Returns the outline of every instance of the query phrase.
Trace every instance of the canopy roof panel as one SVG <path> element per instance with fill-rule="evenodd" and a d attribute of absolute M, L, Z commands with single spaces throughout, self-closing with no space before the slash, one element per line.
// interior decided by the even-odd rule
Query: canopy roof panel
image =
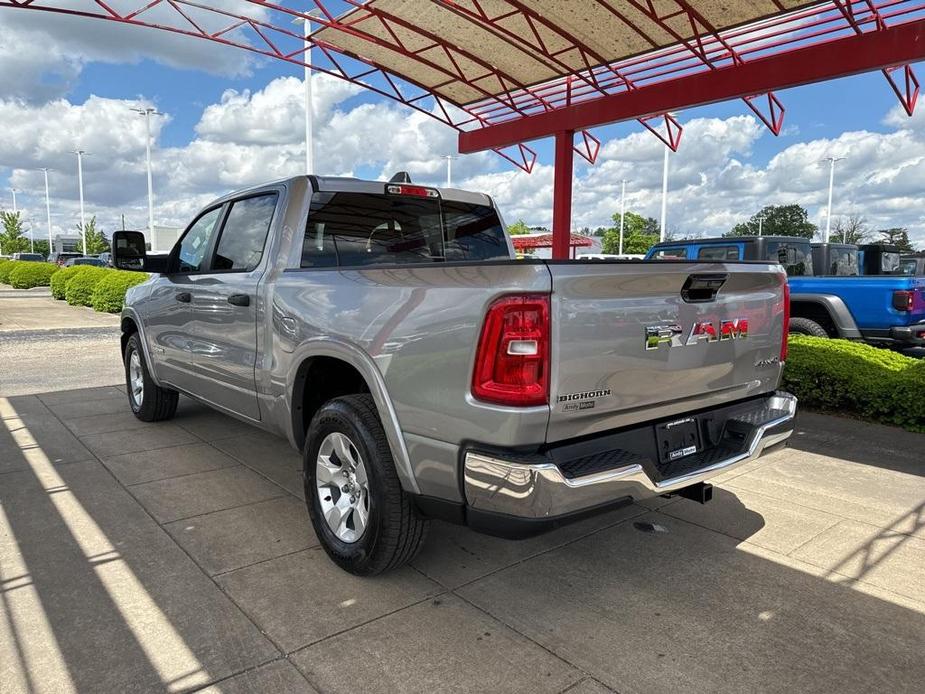
<path fill-rule="evenodd" d="M 818 4 L 818 0 L 704 0 L 684 4 L 671 0 L 537 0 L 468 0 L 423 2 L 419 0 L 371 0 L 340 17 L 339 22 L 382 40 L 382 45 L 371 45 L 363 35 L 346 33 L 338 26 L 322 27 L 312 37 L 349 53 L 366 56 L 391 72 L 425 87 L 459 107 L 471 106 L 489 96 L 503 96 L 515 88 L 531 87 L 696 39 L 791 10 Z"/>

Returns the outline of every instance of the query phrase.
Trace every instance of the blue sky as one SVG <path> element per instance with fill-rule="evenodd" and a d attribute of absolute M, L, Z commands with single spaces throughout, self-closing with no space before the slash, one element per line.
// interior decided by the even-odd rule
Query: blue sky
<path fill-rule="evenodd" d="M 0 97 L 0 116 L 17 125 L 0 132 L 0 186 L 20 189 L 21 205 L 37 210 L 40 197 L 37 165 L 53 169 L 54 228 L 69 228 L 75 218 L 75 189 L 69 151 L 81 137 L 81 146 L 94 149 L 85 166 L 88 208 L 110 227 L 123 213 L 138 227 L 146 216 L 141 119 L 127 111 L 141 100 L 154 105 L 168 117 L 155 123 L 155 182 L 158 224 L 181 225 L 209 198 L 236 187 L 301 172 L 301 68 L 191 39 L 95 22 L 30 22 L 32 13 L 1 10 L 0 24 L 7 46 L 0 46 L 0 78 L 13 86 Z M 866 217 L 871 227 L 906 226 L 925 246 L 925 126 L 921 117 L 908 119 L 899 111 L 897 99 L 879 72 L 778 92 L 787 110 L 783 135 L 774 138 L 740 100 L 688 110 L 679 115 L 686 128 L 680 152 L 671 161 L 669 228 L 685 234 L 716 234 L 747 218 L 765 204 L 803 204 L 815 223 L 822 225 L 827 174 L 817 162 L 829 154 L 848 157 L 840 166 L 833 220 L 855 214 Z M 315 86 L 324 103 L 317 117 L 319 172 L 382 178 L 398 168 L 410 169 L 417 180 L 439 184 L 445 168 L 439 157 L 455 147 L 455 132 L 380 97 L 333 86 L 330 82 Z M 576 158 L 575 227 L 606 225 L 619 204 L 615 196 L 621 178 L 628 178 L 629 208 L 655 216 L 660 202 L 661 144 L 634 121 L 593 130 L 605 147 L 593 168 Z M 454 163 L 455 184 L 492 193 L 508 218 L 548 225 L 551 214 L 551 141 L 530 143 L 540 153 L 538 170 L 527 177 L 493 154 L 472 155 Z M 9 206 L 5 190 L 0 204 Z"/>

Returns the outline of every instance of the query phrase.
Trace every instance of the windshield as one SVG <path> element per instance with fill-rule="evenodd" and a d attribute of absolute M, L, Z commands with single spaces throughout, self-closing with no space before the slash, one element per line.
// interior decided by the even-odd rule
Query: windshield
<path fill-rule="evenodd" d="M 779 262 L 783 266 L 789 276 L 813 276 L 813 271 L 811 245 L 807 242 L 798 242 L 769 242 L 768 247 L 768 260 Z"/>

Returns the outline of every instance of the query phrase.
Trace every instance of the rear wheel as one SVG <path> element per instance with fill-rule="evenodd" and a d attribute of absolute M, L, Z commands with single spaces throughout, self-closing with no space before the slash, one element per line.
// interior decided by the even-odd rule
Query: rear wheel
<path fill-rule="evenodd" d="M 825 328 L 818 323 L 809 318 L 790 318 L 789 331 L 791 333 L 809 335 L 819 337 L 829 337 L 828 333 Z"/>
<path fill-rule="evenodd" d="M 404 492 L 397 475 L 389 446 L 371 396 L 362 394 L 339 397 L 324 404 L 313 418 L 306 440 L 304 455 L 305 496 L 309 514 L 316 534 L 329 557 L 344 570 L 357 575 L 375 575 L 398 567 L 410 561 L 419 551 L 426 533 L 427 521 L 419 516 L 409 495 Z"/>
<path fill-rule="evenodd" d="M 173 417 L 177 408 L 179 395 L 176 391 L 160 387 L 155 384 L 149 373 L 140 344 L 139 336 L 136 332 L 128 338 L 124 354 L 125 375 L 128 398 L 132 411 L 138 419 L 148 422 L 164 421 Z"/>

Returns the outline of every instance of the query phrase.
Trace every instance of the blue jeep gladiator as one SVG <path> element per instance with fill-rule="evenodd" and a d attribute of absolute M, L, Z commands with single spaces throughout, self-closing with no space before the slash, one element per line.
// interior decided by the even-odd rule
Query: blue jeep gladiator
<path fill-rule="evenodd" d="M 709 238 L 662 242 L 651 248 L 645 259 L 674 259 L 712 261 L 777 261 L 786 268 L 791 295 L 791 332 L 824 337 L 839 337 L 899 348 L 925 346 L 925 278 L 899 274 L 858 275 L 857 247 L 843 244 L 812 244 L 809 239 L 780 236 Z"/>

